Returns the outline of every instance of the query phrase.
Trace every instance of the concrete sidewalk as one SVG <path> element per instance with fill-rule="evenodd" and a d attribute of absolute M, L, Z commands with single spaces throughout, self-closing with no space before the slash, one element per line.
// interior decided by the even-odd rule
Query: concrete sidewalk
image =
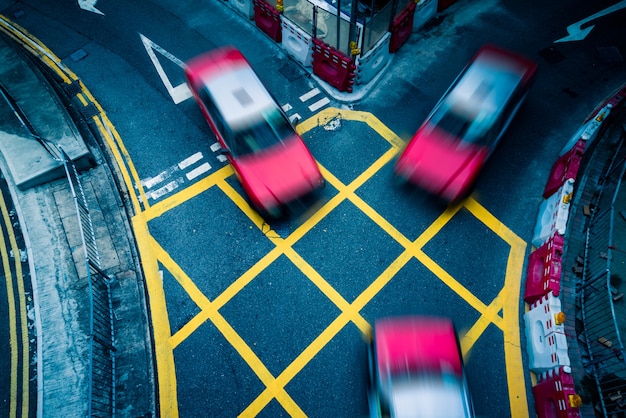
<path fill-rule="evenodd" d="M 59 145 L 86 170 L 81 173 L 80 178 L 88 204 L 102 269 L 112 279 L 111 287 L 115 332 L 116 413 L 120 416 L 154 416 L 156 407 L 151 339 L 145 289 L 127 212 L 113 174 L 87 123 L 68 114 L 69 99 L 58 94 L 39 67 L 13 41 L 0 37 L 2 85 L 23 114 L 17 114 L 8 101 L 2 99 L 0 107 L 0 169 L 7 179 L 25 238 L 32 279 L 35 312 L 32 316 L 37 335 L 37 360 L 38 390 L 37 406 L 31 399 L 30 411 L 37 407 L 38 416 L 86 416 L 88 410 L 89 384 L 90 297 L 85 257 L 75 202 L 61 162 L 55 160 L 29 132 L 29 127 L 53 143 Z"/>

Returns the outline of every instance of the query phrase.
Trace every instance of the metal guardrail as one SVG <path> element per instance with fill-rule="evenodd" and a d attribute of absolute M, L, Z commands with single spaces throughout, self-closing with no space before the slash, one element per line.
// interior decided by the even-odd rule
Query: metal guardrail
<path fill-rule="evenodd" d="M 93 226 L 84 192 L 76 168 L 67 154 L 59 146 L 67 177 L 69 181 L 79 220 L 79 227 L 85 255 L 90 297 L 90 322 L 89 394 L 88 417 L 114 417 L 116 408 L 115 401 L 116 397 L 115 388 L 115 355 L 116 349 L 114 345 L 115 331 L 110 284 L 112 280 L 102 271 Z"/>
<path fill-rule="evenodd" d="M 621 279 L 612 261 L 618 249 L 615 245 L 616 202 L 626 171 L 626 134 L 623 129 L 616 151 L 606 166 L 598 184 L 599 192 L 592 203 L 594 208 L 586 232 L 585 252 L 580 293 L 580 311 L 583 329 L 580 336 L 584 337 L 588 357 L 582 359 L 587 373 L 595 382 L 597 393 L 593 400 L 597 411 L 602 412 L 604 417 L 621 416 L 626 412 L 626 365 L 623 336 L 619 328 L 626 329 L 626 316 L 616 315 L 616 303 L 625 303 L 620 297 L 617 288 Z"/>

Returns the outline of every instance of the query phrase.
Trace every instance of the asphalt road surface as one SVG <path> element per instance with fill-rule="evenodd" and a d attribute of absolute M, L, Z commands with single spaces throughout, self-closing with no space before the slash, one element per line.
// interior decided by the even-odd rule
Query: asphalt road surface
<path fill-rule="evenodd" d="M 378 82 L 356 104 L 343 102 L 312 78 L 275 43 L 221 1 L 91 1 L 101 13 L 82 10 L 76 1 L 35 1 L 3 2 L 3 12 L 38 38 L 78 76 L 104 109 L 115 128 L 121 168 L 126 171 L 136 236 L 150 298 L 161 416 L 367 416 L 365 339 L 375 319 L 389 315 L 426 314 L 451 316 L 458 327 L 477 414 L 486 417 L 524 417 L 534 414 L 521 320 L 524 265 L 547 174 L 562 147 L 597 103 L 625 80 L 626 71 L 620 55 L 626 53 L 626 11 L 595 15 L 616 2 L 529 3 L 520 1 L 457 2 L 424 31 L 414 33 Z M 213 135 L 184 87 L 182 62 L 202 52 L 227 43 L 240 48 L 280 103 L 301 118 L 298 128 L 320 165 L 328 183 L 319 202 L 280 222 L 265 223 L 249 206 L 229 166 L 215 152 Z M 459 205 L 447 206 L 418 191 L 395 186 L 391 180 L 392 160 L 477 49 L 489 41 L 523 53 L 540 64 L 537 80 L 527 99 L 477 183 L 474 193 Z M 582 40 L 554 43 L 568 34 L 568 26 L 594 15 L 592 31 Z"/>

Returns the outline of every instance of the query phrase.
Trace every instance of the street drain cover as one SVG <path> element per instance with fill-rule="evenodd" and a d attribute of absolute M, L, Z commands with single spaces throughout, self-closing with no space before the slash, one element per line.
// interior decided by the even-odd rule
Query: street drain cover
<path fill-rule="evenodd" d="M 280 73 L 286 78 L 290 81 L 293 81 L 303 76 L 303 72 L 295 65 L 284 64 L 279 70 Z"/>

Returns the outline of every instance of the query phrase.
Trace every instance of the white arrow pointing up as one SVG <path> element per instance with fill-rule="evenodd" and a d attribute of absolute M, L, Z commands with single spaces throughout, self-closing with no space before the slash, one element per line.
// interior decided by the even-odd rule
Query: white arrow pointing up
<path fill-rule="evenodd" d="M 104 15 L 104 13 L 97 9 L 95 6 L 98 0 L 78 0 L 79 7 L 84 10 L 88 11 L 102 15 Z"/>
<path fill-rule="evenodd" d="M 591 32 L 595 25 L 591 25 L 583 29 L 582 26 L 591 21 L 603 16 L 614 12 L 626 7 L 626 0 L 623 0 L 618 3 L 573 24 L 567 27 L 568 36 L 555 41 L 555 43 L 582 40 Z"/>

